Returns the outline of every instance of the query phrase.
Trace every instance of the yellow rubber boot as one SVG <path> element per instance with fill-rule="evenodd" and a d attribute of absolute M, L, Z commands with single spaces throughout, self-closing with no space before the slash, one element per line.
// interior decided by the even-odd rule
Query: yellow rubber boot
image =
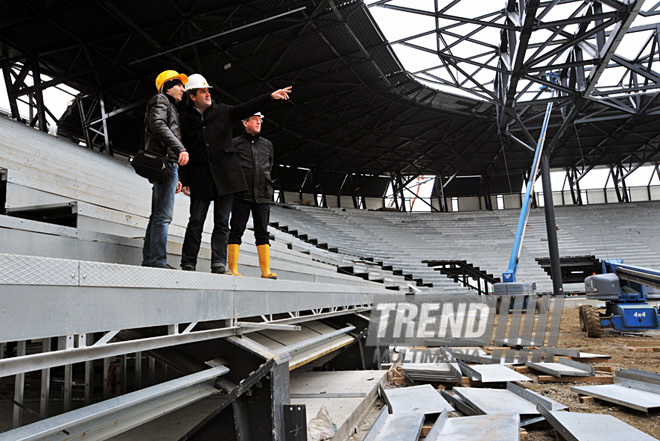
<path fill-rule="evenodd" d="M 240 244 L 228 244 L 228 268 L 231 272 L 233 276 L 242 276 L 238 271 L 237 266 Z"/>
<path fill-rule="evenodd" d="M 261 277 L 269 279 L 277 279 L 277 274 L 270 272 L 270 246 L 268 243 L 263 245 L 258 245 L 257 247 L 259 259 L 259 263 L 262 273 Z"/>

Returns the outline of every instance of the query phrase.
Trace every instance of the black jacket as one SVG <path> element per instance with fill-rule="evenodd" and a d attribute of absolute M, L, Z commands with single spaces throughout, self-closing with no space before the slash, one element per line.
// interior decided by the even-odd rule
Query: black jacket
<path fill-rule="evenodd" d="M 169 162 L 177 162 L 179 153 L 186 151 L 181 141 L 181 132 L 178 112 L 174 105 L 173 99 L 162 93 L 158 93 L 148 101 L 145 116 L 144 146 L 145 150 L 163 155 L 167 154 Z"/>
<path fill-rule="evenodd" d="M 209 200 L 219 196 L 245 191 L 247 187 L 232 141 L 232 127 L 233 123 L 249 116 L 263 108 L 271 99 L 270 93 L 235 106 L 214 103 L 205 110 L 203 117 L 194 106 L 187 106 L 181 118 L 183 142 L 190 156 L 188 164 L 181 168 L 179 176 L 183 186 L 190 186 L 191 198 Z"/>
<path fill-rule="evenodd" d="M 238 196 L 242 199 L 258 203 L 270 203 L 273 195 L 273 184 L 271 178 L 271 172 L 273 164 L 274 152 L 273 144 L 268 140 L 260 136 L 253 136 L 245 132 L 232 140 L 249 189 Z"/>

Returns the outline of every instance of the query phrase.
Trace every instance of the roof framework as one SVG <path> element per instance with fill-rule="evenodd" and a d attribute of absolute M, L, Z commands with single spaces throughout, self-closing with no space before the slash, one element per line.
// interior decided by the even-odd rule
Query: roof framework
<path fill-rule="evenodd" d="M 10 2 L 0 23 L 0 59 L 12 113 L 18 117 L 17 101 L 23 99 L 35 104 L 29 123 L 45 129 L 48 107 L 42 96 L 43 89 L 64 83 L 82 92 L 60 123 L 60 132 L 110 153 L 131 154 L 139 145 L 144 103 L 154 91 L 153 80 L 160 71 L 172 68 L 188 73 L 201 72 L 214 87 L 214 99 L 233 104 L 282 86 L 293 85 L 292 103 L 271 105 L 263 132 L 275 145 L 280 189 L 337 195 L 381 196 L 390 180 L 401 184 L 420 174 L 439 175 L 444 196 L 473 195 L 518 191 L 531 160 L 548 94 L 538 87 L 551 85 L 559 92 L 548 136 L 552 166 L 571 170 L 577 180 L 596 166 L 620 167 L 619 180 L 643 164 L 657 162 L 660 145 L 658 130 L 658 26 L 653 22 L 660 4 L 642 5 L 643 1 L 510 0 L 500 9 L 488 5 L 476 18 L 468 0 L 422 1 L 383 0 L 367 2 L 249 0 L 245 1 L 164 0 L 156 10 L 143 3 L 120 0 L 51 0 L 38 6 L 30 2 Z M 416 28 L 416 34 L 388 41 L 369 10 L 399 11 L 407 16 L 422 17 L 431 28 Z M 436 60 L 424 69 L 407 71 L 397 55 L 400 46 Z M 620 51 L 622 41 L 635 40 L 635 50 Z M 546 74 L 556 71 L 560 85 L 552 85 Z M 638 26 L 635 16 L 649 21 Z"/>

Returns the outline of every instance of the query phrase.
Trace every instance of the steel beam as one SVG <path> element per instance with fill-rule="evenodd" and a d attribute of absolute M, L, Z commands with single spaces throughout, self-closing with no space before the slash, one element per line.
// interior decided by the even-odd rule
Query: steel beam
<path fill-rule="evenodd" d="M 19 440 L 25 441 L 48 440 L 55 441 L 75 438 L 96 439 L 105 439 L 123 432 L 127 430 L 218 392 L 214 385 L 217 378 L 230 371 L 225 366 L 219 366 L 207 370 L 88 406 L 0 434 L 0 441 Z"/>

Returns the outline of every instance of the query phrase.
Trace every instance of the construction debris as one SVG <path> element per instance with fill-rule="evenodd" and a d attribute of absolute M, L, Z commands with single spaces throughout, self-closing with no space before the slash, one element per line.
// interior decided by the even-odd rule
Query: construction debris
<path fill-rule="evenodd" d="M 443 411 L 436 421 L 431 430 L 424 440 L 429 441 L 450 440 L 455 441 L 479 441 L 502 440 L 511 440 L 518 439 L 520 431 L 519 424 L 519 416 L 514 413 L 505 413 L 492 415 L 478 416 L 472 416 L 456 418 L 449 418 L 447 411 Z"/>
<path fill-rule="evenodd" d="M 452 406 L 443 398 L 439 392 L 430 385 L 426 385 L 414 386 L 401 388 L 387 389 L 383 389 L 384 394 L 384 398 L 392 414 L 414 413 L 431 414 L 439 414 L 445 409 L 454 410 Z"/>
<path fill-rule="evenodd" d="M 468 365 L 460 362 L 461 371 L 472 380 L 484 383 L 520 381 L 531 381 L 531 379 L 503 365 Z"/>
<path fill-rule="evenodd" d="M 459 363 L 441 362 L 439 363 L 404 363 L 402 366 L 402 371 L 405 376 L 414 382 L 432 382 L 453 383 L 457 383 L 461 381 L 462 375 Z"/>
<path fill-rule="evenodd" d="M 619 441 L 624 440 L 647 441 L 658 441 L 657 439 L 650 436 L 641 431 L 610 415 L 603 415 L 557 411 L 548 411 L 540 408 L 540 412 L 559 434 L 566 440 L 580 440 Z"/>
<path fill-rule="evenodd" d="M 590 396 L 606 401 L 641 411 L 648 412 L 652 409 L 660 408 L 660 375 L 638 370 L 629 369 L 616 372 L 613 378 L 614 384 L 609 385 L 587 386 L 577 386 L 571 387 L 571 391 Z"/>
<path fill-rule="evenodd" d="M 534 363 L 530 362 L 526 363 L 527 366 L 535 370 L 549 374 L 555 377 L 576 376 L 586 377 L 595 375 L 595 370 L 593 366 L 575 361 L 561 358 L 558 362 L 546 362 Z"/>
<path fill-rule="evenodd" d="M 424 413 L 403 413 L 401 414 L 394 414 L 388 415 L 382 426 L 373 439 L 375 441 L 391 441 L 395 440 L 406 441 L 417 441 L 421 433 L 424 420 Z"/>

